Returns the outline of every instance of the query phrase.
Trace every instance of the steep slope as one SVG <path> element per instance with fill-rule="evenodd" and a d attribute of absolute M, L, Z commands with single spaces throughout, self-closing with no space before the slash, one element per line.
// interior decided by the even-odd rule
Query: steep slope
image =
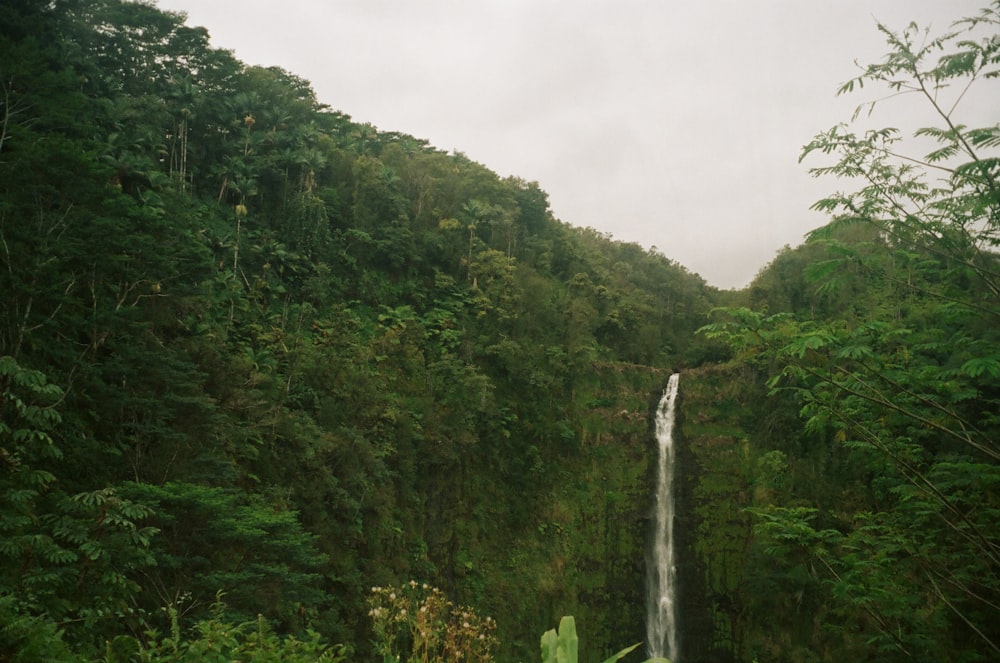
<path fill-rule="evenodd" d="M 26 627 L 3 638 L 48 638 L 57 626 L 76 657 L 97 656 L 107 640 L 169 629 L 168 614 L 178 615 L 182 631 L 210 615 L 218 592 L 224 592 L 224 620 L 264 618 L 281 634 L 312 629 L 365 655 L 372 639 L 367 602 L 370 587 L 419 580 L 498 620 L 502 656 L 527 660 L 537 655 L 537 637 L 563 614 L 575 614 L 594 658 L 641 637 L 641 584 L 647 498 L 648 411 L 669 370 L 704 355 L 704 341 L 691 340 L 717 293 L 668 258 L 553 219 L 543 189 L 398 133 L 379 131 L 319 102 L 306 81 L 278 68 L 249 67 L 210 46 L 207 33 L 145 3 L 57 0 L 50 3 L 15 2 L 0 17 L 0 73 L 4 82 L 0 150 L 0 356 L 0 453 L 4 501 L 0 503 L 0 606 Z"/>

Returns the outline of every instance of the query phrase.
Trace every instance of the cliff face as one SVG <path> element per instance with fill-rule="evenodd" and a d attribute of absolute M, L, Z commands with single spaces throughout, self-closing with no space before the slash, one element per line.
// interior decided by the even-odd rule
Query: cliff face
<path fill-rule="evenodd" d="M 496 540 L 480 545 L 497 553 L 484 555 L 485 575 L 491 581 L 484 594 L 522 621 L 500 625 L 510 634 L 532 634 L 555 626 L 563 615 L 574 615 L 580 637 L 580 662 L 598 663 L 622 648 L 645 640 L 645 550 L 650 539 L 650 513 L 656 457 L 651 428 L 651 411 L 670 374 L 669 370 L 623 364 L 597 366 L 594 381 L 578 397 L 580 407 L 578 443 L 566 447 L 562 461 L 545 468 L 547 486 L 538 500 L 533 519 L 515 542 L 498 531 Z M 536 638 L 524 637 L 503 647 L 503 660 L 536 660 L 538 655 Z"/>
<path fill-rule="evenodd" d="M 735 392 L 725 395 L 726 384 L 732 386 L 731 375 L 718 367 L 682 372 L 676 404 L 673 438 L 675 519 L 673 533 L 677 574 L 677 636 L 680 659 L 686 662 L 734 661 L 743 629 L 738 608 L 743 552 L 750 526 L 741 512 L 745 488 L 738 474 L 746 448 L 745 435 L 735 421 L 725 421 L 732 416 Z M 658 391 L 651 395 L 647 452 L 648 518 L 646 529 L 646 568 L 654 563 L 656 460 L 659 453 L 655 427 L 656 411 L 663 393 Z"/>
<path fill-rule="evenodd" d="M 677 425 L 678 520 L 675 531 L 679 547 L 678 566 L 681 597 L 681 650 L 684 661 L 744 661 L 750 626 L 747 610 L 748 562 L 752 546 L 751 517 L 743 510 L 753 503 L 753 458 L 756 452 L 747 420 L 753 416 L 757 394 L 751 375 L 720 367 L 708 367 L 685 372 L 682 376 Z"/>

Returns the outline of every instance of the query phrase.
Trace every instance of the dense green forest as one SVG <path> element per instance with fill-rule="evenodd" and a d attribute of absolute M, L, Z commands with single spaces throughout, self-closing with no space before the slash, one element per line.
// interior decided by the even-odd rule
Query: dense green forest
<path fill-rule="evenodd" d="M 582 661 L 600 661 L 644 639 L 644 568 L 651 494 L 652 412 L 670 373 L 680 371 L 683 661 L 995 660 L 1000 653 L 1000 223 L 1000 125 L 967 126 L 951 103 L 966 85 L 995 87 L 1000 67 L 1000 2 L 943 36 L 885 30 L 889 55 L 842 88 L 905 92 L 937 113 L 937 124 L 916 131 L 931 147 L 914 155 L 912 137 L 892 129 L 856 132 L 847 124 L 818 135 L 802 155 L 818 175 L 843 177 L 846 190 L 816 204 L 832 218 L 801 246 L 782 250 L 745 291 L 719 291 L 666 256 L 554 218 L 540 184 L 498 175 L 467 157 L 357 120 L 319 101 L 307 81 L 277 67 L 252 67 L 211 46 L 207 32 L 150 3 L 115 0 L 11 0 L 0 21 L 0 661 L 538 660 L 563 616 L 574 615 Z"/>

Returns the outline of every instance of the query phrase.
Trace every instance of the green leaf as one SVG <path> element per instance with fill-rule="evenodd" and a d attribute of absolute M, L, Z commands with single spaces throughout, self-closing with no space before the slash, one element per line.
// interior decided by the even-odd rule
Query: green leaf
<path fill-rule="evenodd" d="M 841 347 L 835 351 L 834 356 L 838 358 L 856 359 L 871 358 L 875 356 L 871 347 L 867 345 L 858 344 L 854 344 Z"/>
<path fill-rule="evenodd" d="M 971 377 L 979 377 L 985 374 L 993 378 L 1000 378 L 1000 357 L 995 356 L 991 357 L 984 357 L 971 359 L 967 361 L 962 365 L 961 372 Z"/>
<path fill-rule="evenodd" d="M 571 616 L 563 616 L 557 630 L 552 629 L 544 633 L 541 639 L 541 654 L 543 663 L 577 663 L 578 657 L 578 638 L 575 626 L 575 619 Z"/>
<path fill-rule="evenodd" d="M 784 349 L 786 353 L 801 359 L 809 350 L 818 350 L 824 348 L 831 343 L 835 339 L 829 333 L 823 330 L 815 330 L 817 331 L 808 332 L 801 334 L 794 338 Z"/>
<path fill-rule="evenodd" d="M 641 643 L 637 643 L 620 651 L 608 658 L 602 663 L 613 663 L 619 660 L 637 648 L 641 645 Z M 664 659 L 656 659 L 659 660 L 666 660 Z"/>

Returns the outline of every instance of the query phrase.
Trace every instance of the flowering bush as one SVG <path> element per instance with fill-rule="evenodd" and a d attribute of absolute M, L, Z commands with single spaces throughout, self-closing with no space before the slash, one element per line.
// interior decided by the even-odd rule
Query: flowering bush
<path fill-rule="evenodd" d="M 462 661 L 492 662 L 498 643 L 495 620 L 490 617 L 481 617 L 470 607 L 456 606 L 437 588 L 411 581 L 399 587 L 373 587 L 368 600 L 375 638 L 375 648 L 385 662 L 432 663 Z"/>

